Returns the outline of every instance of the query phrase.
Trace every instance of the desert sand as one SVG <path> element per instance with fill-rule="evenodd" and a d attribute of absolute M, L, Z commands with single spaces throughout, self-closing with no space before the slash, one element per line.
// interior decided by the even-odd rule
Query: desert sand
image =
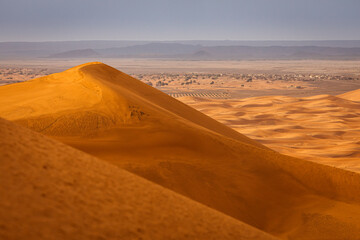
<path fill-rule="evenodd" d="M 356 90 L 342 94 L 338 96 L 338 97 L 349 100 L 357 102 L 360 102 L 360 89 L 359 89 L 357 90 Z"/>
<path fill-rule="evenodd" d="M 281 153 L 354 171 L 360 172 L 360 150 L 359 146 L 360 132 L 360 89 L 337 96 L 321 95 L 311 97 L 299 98 L 280 96 L 268 96 L 242 99 L 220 100 L 213 100 L 187 97 L 178 99 L 202 112 L 246 135 Z"/>
<path fill-rule="evenodd" d="M 1 197 L 0 206 L 0 239 L 15 239 L 250 239 L 276 239 L 269 235 L 216 211 L 116 167 L 56 141 L 4 120 L 0 118 L 0 134 L 1 138 L 0 151 L 0 193 Z"/>
<path fill-rule="evenodd" d="M 0 87 L 0 116 L 60 141 L 151 181 L 232 217 L 278 237 L 285 239 L 360 239 L 360 174 L 283 155 L 276 152 L 201 113 L 179 101 L 107 65 L 95 62 L 79 66 L 63 72 L 25 82 Z"/>

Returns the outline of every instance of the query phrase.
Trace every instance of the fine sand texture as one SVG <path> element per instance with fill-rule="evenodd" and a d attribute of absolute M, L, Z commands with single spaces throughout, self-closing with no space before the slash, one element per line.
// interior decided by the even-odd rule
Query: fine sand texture
<path fill-rule="evenodd" d="M 281 96 L 268 96 L 242 99 L 222 100 L 210 100 L 206 99 L 185 97 L 179 99 L 187 104 L 242 133 L 281 153 L 326 164 L 353 171 L 360 172 L 360 89 L 337 96 L 324 95 L 302 98 L 296 98 Z"/>
<path fill-rule="evenodd" d="M 225 215 L 114 166 L 63 144 L 0 118 L 0 239 L 99 239 L 236 239 L 259 240 L 266 239 L 270 240 L 275 238 L 254 228 Z"/>
<path fill-rule="evenodd" d="M 174 191 L 262 230 L 284 239 L 360 239 L 360 174 L 282 155 L 218 122 L 175 99 L 115 69 L 100 63 L 88 63 L 63 72 L 25 82 L 0 87 L 0 116 L 63 142 Z"/>

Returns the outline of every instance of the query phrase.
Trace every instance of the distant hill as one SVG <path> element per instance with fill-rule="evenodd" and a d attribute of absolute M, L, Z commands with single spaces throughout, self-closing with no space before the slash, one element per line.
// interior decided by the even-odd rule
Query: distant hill
<path fill-rule="evenodd" d="M 360 41 L 263 41 L 223 41 L 190 40 L 186 41 L 88 41 L 50 42 L 0 42 L 0 59 L 17 59 L 46 57 L 57 58 L 109 57 L 114 58 L 169 58 L 195 60 L 199 59 L 206 60 L 237 60 L 272 59 L 360 59 Z"/>
<path fill-rule="evenodd" d="M 199 50 L 203 46 L 199 45 L 194 45 L 175 43 L 150 43 L 148 44 L 131 46 L 119 48 L 101 49 L 96 50 L 106 57 L 178 57 L 187 54 L 191 54 L 195 51 Z"/>
<path fill-rule="evenodd" d="M 360 48 L 351 48 L 329 47 L 307 46 L 295 46 L 291 47 L 275 46 L 263 47 L 241 46 L 219 46 L 215 47 L 205 47 L 201 49 L 201 56 L 198 51 L 188 58 L 195 59 L 210 59 L 233 60 L 237 60 L 278 59 L 292 60 L 303 59 L 360 59 Z"/>
<path fill-rule="evenodd" d="M 151 43 L 147 44 L 119 48 L 99 49 L 94 50 L 90 49 L 69 51 L 48 56 L 55 58 L 71 58 L 96 57 L 96 56 L 116 58 L 166 58 L 177 59 L 200 60 L 286 60 L 321 59 L 348 60 L 353 59 L 360 59 L 360 48 L 321 47 L 315 46 L 269 46 L 265 47 L 243 46 L 220 46 L 206 47 L 199 45 L 191 45 L 175 43 Z"/>
<path fill-rule="evenodd" d="M 83 49 L 99 49 L 119 47 L 123 47 L 135 45 L 145 44 L 151 41 L 112 41 L 94 40 L 92 41 L 63 41 L 41 42 L 0 42 L 0 59 L 18 59 L 31 58 L 46 57 L 53 54 L 56 54 L 68 51 Z"/>
<path fill-rule="evenodd" d="M 53 54 L 48 57 L 50 58 L 82 58 L 93 57 L 97 57 L 101 55 L 92 49 L 82 49 L 80 50 L 76 50 L 68 51 L 56 54 Z"/>
<path fill-rule="evenodd" d="M 322 40 L 290 41 L 280 41 L 276 40 L 268 41 L 255 41 L 233 40 L 186 40 L 184 41 L 176 41 L 174 42 L 185 44 L 200 45 L 208 47 L 213 46 L 252 46 L 256 47 L 279 46 L 308 46 L 329 47 L 336 47 L 353 48 L 360 47 L 360 40 Z"/>

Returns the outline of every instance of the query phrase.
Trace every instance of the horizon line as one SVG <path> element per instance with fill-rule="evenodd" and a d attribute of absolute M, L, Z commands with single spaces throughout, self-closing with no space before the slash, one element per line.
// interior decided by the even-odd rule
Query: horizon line
<path fill-rule="evenodd" d="M 230 42 L 234 41 L 253 42 L 307 42 L 314 41 L 312 42 L 332 41 L 360 41 L 360 39 L 326 39 L 318 40 L 320 39 L 314 40 L 309 39 L 305 40 L 253 40 L 240 40 L 218 39 L 189 39 L 167 40 L 140 40 L 118 39 L 112 39 L 114 40 L 106 39 L 87 39 L 85 40 L 54 40 L 32 41 L 0 41 L 0 43 L 34 43 L 65 42 L 76 42 L 97 41 L 121 41 L 142 42 L 168 42 L 189 41 L 226 41 Z"/>

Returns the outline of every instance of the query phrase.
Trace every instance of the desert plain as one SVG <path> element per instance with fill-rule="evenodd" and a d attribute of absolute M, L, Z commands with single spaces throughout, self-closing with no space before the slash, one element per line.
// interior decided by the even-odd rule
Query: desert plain
<path fill-rule="evenodd" d="M 1 165 L 1 195 L 6 197 L 1 201 L 0 236 L 6 239 L 42 239 L 233 239 L 360 239 L 360 118 L 360 61 L 192 61 L 137 59 L 103 59 L 106 64 L 89 60 L 40 60 L 33 61 L 9 61 L 0 63 L 0 103 Z"/>

